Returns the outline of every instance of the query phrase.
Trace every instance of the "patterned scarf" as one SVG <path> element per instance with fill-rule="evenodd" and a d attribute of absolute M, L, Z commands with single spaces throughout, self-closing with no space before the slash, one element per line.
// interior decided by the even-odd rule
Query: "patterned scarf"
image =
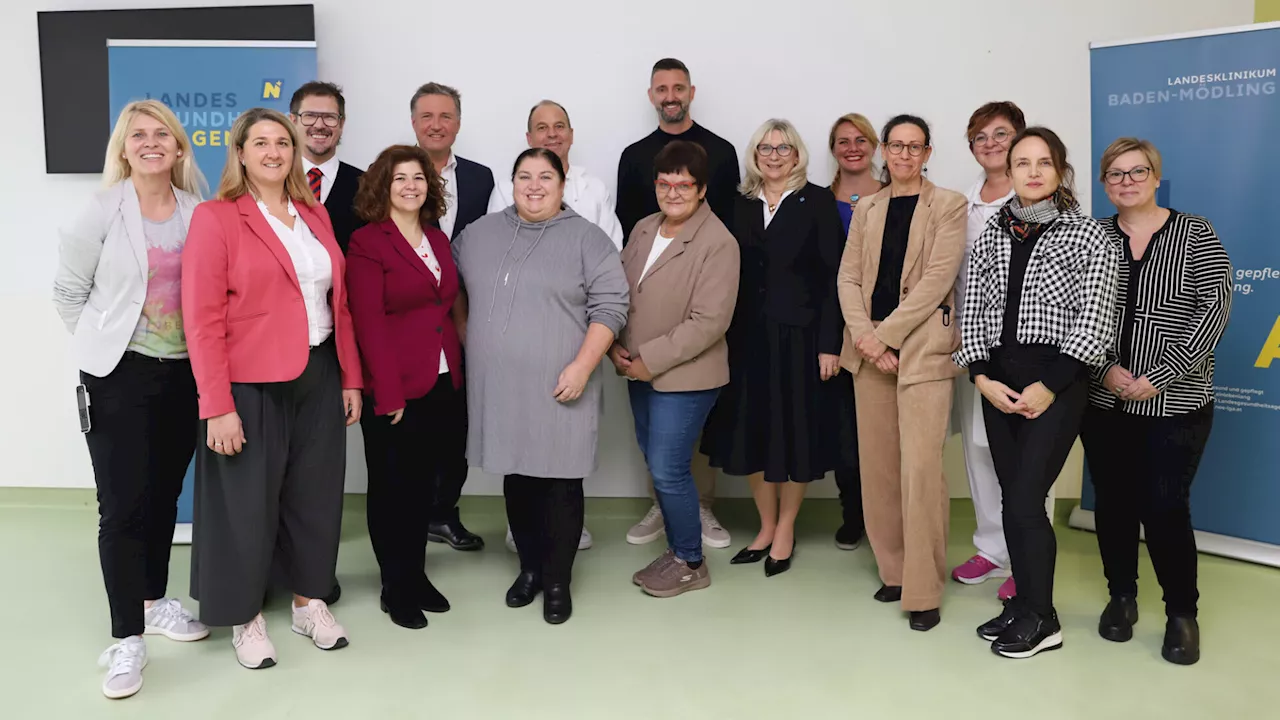
<path fill-rule="evenodd" d="M 1056 194 L 1029 206 L 1022 206 L 1017 198 L 1013 198 L 1000 210 L 998 222 L 1014 239 L 1023 242 L 1037 239 L 1059 218 L 1059 213 Z"/>

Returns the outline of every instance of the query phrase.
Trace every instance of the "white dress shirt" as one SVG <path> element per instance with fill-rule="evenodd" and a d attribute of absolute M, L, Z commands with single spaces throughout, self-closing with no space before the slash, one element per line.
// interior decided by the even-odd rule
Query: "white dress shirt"
<path fill-rule="evenodd" d="M 780 198 L 777 204 L 771 212 L 763 187 L 758 196 L 763 205 L 764 217 L 764 226 L 767 228 L 776 214 L 777 211 L 793 191 L 789 190 L 785 191 Z"/>
<path fill-rule="evenodd" d="M 975 242 L 982 233 L 988 222 L 1015 194 L 1012 189 L 1003 197 L 989 203 L 982 200 L 982 190 L 986 181 L 986 176 L 983 172 L 967 194 L 968 208 L 965 256 L 961 264 L 956 283 L 956 306 L 955 314 L 957 323 L 964 304 L 964 296 L 968 272 L 968 260 Z"/>
<path fill-rule="evenodd" d="M 320 202 L 325 203 L 333 185 L 340 166 L 340 162 L 336 154 L 328 160 L 318 165 L 313 163 L 304 156 L 303 159 L 304 171 L 304 175 L 310 172 L 312 168 L 319 167 L 322 174 L 321 179 Z"/>
<path fill-rule="evenodd" d="M 448 161 L 439 174 L 443 182 L 446 202 L 446 213 L 440 217 L 438 223 L 441 230 L 452 240 L 457 217 L 458 191 L 456 170 L 457 166 L 457 157 L 451 152 Z"/>
<path fill-rule="evenodd" d="M 439 283 L 442 276 L 442 267 L 431 246 L 429 240 L 424 233 L 418 246 L 415 251 Z M 449 368 L 445 354 L 442 346 L 440 354 L 439 363 L 438 374 L 443 374 L 449 372 Z"/>
<path fill-rule="evenodd" d="M 623 246 L 623 235 L 621 226 L 617 218 L 615 202 L 605 183 L 576 165 L 571 165 L 566 174 L 563 201 L 577 213 L 597 226 L 607 234 L 620 251 Z M 495 182 L 494 190 L 489 201 L 488 212 L 498 212 L 513 204 L 513 184 L 510 179 L 502 178 Z"/>
<path fill-rule="evenodd" d="M 309 345 L 313 347 L 320 345 L 332 335 L 334 324 L 333 313 L 328 301 L 328 296 L 333 284 L 333 273 L 332 260 L 327 251 L 298 214 L 291 199 L 288 203 L 288 213 L 294 220 L 292 229 L 272 215 L 265 203 L 260 200 L 256 203 L 264 217 L 286 249 L 292 261 L 302 293 L 308 323 Z"/>

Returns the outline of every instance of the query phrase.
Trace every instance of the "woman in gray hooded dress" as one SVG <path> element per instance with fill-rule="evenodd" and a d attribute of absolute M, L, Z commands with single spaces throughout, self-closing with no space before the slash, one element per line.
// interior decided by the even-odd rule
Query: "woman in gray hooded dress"
<path fill-rule="evenodd" d="M 565 622 L 573 611 L 568 587 L 583 522 L 583 478 L 595 469 L 602 386 L 598 365 L 627 320 L 629 289 L 618 252 L 606 233 L 562 203 L 565 172 L 557 155 L 544 149 L 529 149 L 518 157 L 513 169 L 514 205 L 473 222 L 455 241 L 452 248 L 467 299 L 455 305 L 455 315 L 467 352 L 469 430 L 467 454 L 470 465 L 503 476 L 507 513 L 519 553 L 521 572 L 505 597 L 509 607 L 524 607 L 544 591 L 544 620 L 553 624 Z"/>

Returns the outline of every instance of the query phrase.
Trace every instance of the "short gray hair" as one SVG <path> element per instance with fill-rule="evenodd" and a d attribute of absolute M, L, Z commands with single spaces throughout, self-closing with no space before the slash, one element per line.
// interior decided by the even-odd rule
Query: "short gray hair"
<path fill-rule="evenodd" d="M 449 97 L 454 101 L 459 118 L 461 115 L 461 96 L 458 90 L 450 86 L 434 82 L 429 82 L 419 87 L 412 97 L 410 104 L 411 114 L 415 111 L 417 102 L 421 97 L 431 95 L 437 95 Z"/>

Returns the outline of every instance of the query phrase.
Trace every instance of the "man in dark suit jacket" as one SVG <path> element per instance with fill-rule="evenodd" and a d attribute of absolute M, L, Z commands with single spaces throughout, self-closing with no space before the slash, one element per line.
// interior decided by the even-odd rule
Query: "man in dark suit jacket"
<path fill-rule="evenodd" d="M 426 150 L 444 183 L 447 196 L 447 213 L 438 220 L 438 225 L 453 241 L 467 225 L 486 214 L 489 199 L 494 187 L 493 173 L 488 167 L 455 155 L 452 149 L 461 125 L 460 114 L 460 93 L 452 87 L 432 82 L 421 86 L 415 93 L 411 101 L 411 119 L 418 145 Z"/>
<path fill-rule="evenodd" d="M 430 82 L 417 89 L 410 102 L 412 124 L 418 145 L 425 150 L 443 181 L 446 193 L 446 213 L 435 223 L 453 242 L 467 225 L 486 214 L 490 196 L 494 188 L 493 174 L 488 167 L 456 156 L 452 149 L 461 125 L 461 100 L 459 91 L 446 85 Z M 457 550 L 469 551 L 483 549 L 483 539 L 471 532 L 462 524 L 457 506 L 469 470 L 464 457 L 456 465 L 442 471 L 437 479 L 435 497 L 428 527 L 428 538 L 434 542 L 445 543 Z"/>
<path fill-rule="evenodd" d="M 328 82 L 314 81 L 301 86 L 293 94 L 290 105 L 290 114 L 302 141 L 303 169 L 316 200 L 323 203 L 330 216 L 338 245 L 346 253 L 351 233 L 365 223 L 354 212 L 354 202 L 362 170 L 339 160 L 336 155 L 345 123 L 345 100 L 338 86 Z"/>

